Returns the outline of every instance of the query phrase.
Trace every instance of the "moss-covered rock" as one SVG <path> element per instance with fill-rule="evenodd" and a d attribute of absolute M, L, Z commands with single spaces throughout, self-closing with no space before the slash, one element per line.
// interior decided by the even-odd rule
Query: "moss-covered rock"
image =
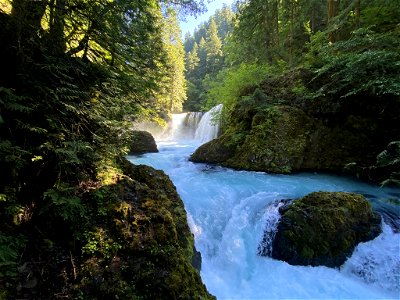
<path fill-rule="evenodd" d="M 307 144 L 308 136 L 314 124 L 313 120 L 305 115 L 301 110 L 285 106 L 269 106 L 259 110 L 255 110 L 239 111 L 242 117 L 239 123 L 240 130 L 233 130 L 225 132 L 222 136 L 217 139 L 198 148 L 195 153 L 191 156 L 191 160 L 197 162 L 219 163 L 225 166 L 241 169 L 285 173 L 300 167 L 304 158 L 304 154 Z"/>
<path fill-rule="evenodd" d="M 10 239 L 0 233 L 0 242 L 4 243 L 3 252 L 10 253 L 9 275 L 0 273 L 0 296 L 5 299 L 81 299 L 85 300 L 110 299 L 216 299 L 206 289 L 196 268 L 200 268 L 198 254 L 194 254 L 194 239 L 187 223 L 186 212 L 173 184 L 164 172 L 145 166 L 135 166 L 123 158 L 117 168 L 112 168 L 113 176 L 105 182 L 87 182 L 74 192 L 75 198 L 60 198 L 59 201 L 79 201 L 79 210 L 66 211 L 69 219 L 61 219 L 57 216 L 47 214 L 46 218 L 38 219 L 42 215 L 35 213 L 36 219 L 32 218 L 15 227 L 22 232 L 21 239 Z M 77 204 L 72 202 L 68 208 Z M 11 259 L 16 259 L 11 266 Z M 9 276 L 5 282 L 4 275 Z"/>
<path fill-rule="evenodd" d="M 359 145 L 372 143 L 367 132 L 356 130 L 364 125 L 365 119 L 359 117 L 349 116 L 341 124 L 329 124 L 307 114 L 299 108 L 282 105 L 256 105 L 245 108 L 238 104 L 232 115 L 226 131 L 218 138 L 199 147 L 192 155 L 190 159 L 195 162 L 217 163 L 231 168 L 280 173 L 289 173 L 295 171 L 307 170 L 342 171 L 346 164 L 354 162 L 363 165 L 368 164 L 372 159 L 373 154 Z"/>
<path fill-rule="evenodd" d="M 154 138 L 149 132 L 145 131 L 133 131 L 132 141 L 130 145 L 129 154 L 140 154 L 147 153 L 158 152 L 158 149 L 155 141 Z"/>
<path fill-rule="evenodd" d="M 109 211 L 93 229 L 95 233 L 101 230 L 101 235 L 94 235 L 95 242 L 90 238 L 84 247 L 88 256 L 82 263 L 82 277 L 77 289 L 87 297 L 91 299 L 108 299 L 107 297 L 122 299 L 215 299 L 207 291 L 201 280 L 199 273 L 192 264 L 194 244 L 193 236 L 189 229 L 183 204 L 169 178 L 162 172 L 146 166 L 135 166 L 124 160 L 123 165 L 124 173 L 129 176 L 121 180 L 115 185 L 99 192 L 109 200 Z"/>
<path fill-rule="evenodd" d="M 357 166 L 348 168 L 348 173 L 378 182 L 382 181 L 381 170 L 393 169 L 393 164 L 378 167 L 376 172 L 368 167 L 375 165 L 377 155 L 385 149 L 389 142 L 398 140 L 400 133 L 400 102 L 397 96 L 367 94 L 363 93 L 343 96 L 327 90 L 319 90 L 318 86 L 325 83 L 316 81 L 312 71 L 300 68 L 290 70 L 279 76 L 269 76 L 256 88 L 249 88 L 230 102 L 233 106 L 225 105 L 225 110 L 223 134 L 219 138 L 199 147 L 190 159 L 195 162 L 215 163 L 234 168 L 260 171 L 284 173 L 307 170 L 316 171 L 343 172 L 346 166 Z M 391 182 L 398 181 L 399 172 L 397 168 L 390 177 Z"/>
<path fill-rule="evenodd" d="M 314 266 L 323 265 L 331 267 L 337 267 L 343 264 L 351 254 L 358 243 L 373 239 L 381 232 L 379 215 L 374 214 L 369 203 L 363 196 L 354 193 L 334 192 L 314 192 L 300 199 L 296 200 L 290 205 L 281 208 L 281 217 L 275 237 L 272 243 L 272 257 L 296 265 L 310 265 Z"/>

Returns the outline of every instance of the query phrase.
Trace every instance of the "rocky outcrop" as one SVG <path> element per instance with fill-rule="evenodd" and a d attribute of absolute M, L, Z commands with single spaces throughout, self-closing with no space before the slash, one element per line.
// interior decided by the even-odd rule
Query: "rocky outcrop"
<path fill-rule="evenodd" d="M 280 173 L 288 173 L 301 170 L 341 171 L 347 163 L 356 162 L 360 164 L 367 164 L 371 159 L 373 150 L 359 146 L 372 143 L 368 133 L 349 129 L 359 126 L 355 124 L 366 122 L 361 118 L 357 118 L 353 116 L 349 116 L 344 123 L 334 125 L 325 123 L 321 120 L 308 115 L 302 110 L 298 108 L 282 105 L 255 106 L 251 108 L 244 108 L 245 104 L 240 104 L 232 115 L 230 125 L 226 131 L 219 138 L 201 146 L 193 154 L 190 159 L 195 162 L 217 163 L 231 168 Z"/>
<path fill-rule="evenodd" d="M 216 299 L 207 292 L 201 280 L 199 273 L 192 264 L 192 260 L 199 260 L 198 254 L 194 253 L 194 240 L 187 223 L 186 214 L 183 204 L 169 178 L 162 172 L 146 166 L 135 166 L 124 160 L 121 165 L 128 178 L 123 179 L 114 186 L 102 192 L 103 196 L 108 199 L 110 210 L 95 227 L 94 238 L 101 228 L 99 240 L 104 244 L 106 249 L 99 253 L 98 249 L 83 262 L 82 275 L 84 279 L 79 288 L 86 291 L 86 296 L 95 299 L 115 298 L 122 299 L 153 299 Z M 112 253 L 108 258 L 106 254 L 108 250 Z"/>
<path fill-rule="evenodd" d="M 215 299 L 206 289 L 196 268 L 200 268 L 201 261 L 200 254 L 195 252 L 193 235 L 190 231 L 184 206 L 173 184 L 165 173 L 146 166 L 134 166 L 123 157 L 117 166 L 113 166 L 104 183 L 90 181 L 74 193 L 75 198 L 58 198 L 63 214 L 69 218 L 65 219 L 52 215 L 23 226 L 26 233 L 21 243 L 21 251 L 17 263 L 6 265 L 15 277 L 15 281 L 4 281 L 0 277 L 0 282 L 10 285 L 9 292 L 0 284 L 0 299 L 122 299 L 127 300 L 142 299 Z M 0 235 L 0 249 L 4 249 L 10 239 L 5 239 L 4 235 Z M 118 169 L 123 173 L 113 171 Z"/>
<path fill-rule="evenodd" d="M 293 265 L 310 265 L 314 266 L 323 265 L 330 267 L 340 267 L 351 254 L 358 243 L 373 239 L 381 232 L 379 215 L 374 214 L 369 203 L 363 196 L 354 193 L 334 192 L 314 192 L 280 209 L 281 216 L 272 246 L 272 257 L 289 263 Z"/>
<path fill-rule="evenodd" d="M 134 131 L 133 134 L 132 141 L 130 145 L 129 154 L 138 154 L 149 153 L 158 152 L 157 146 L 153 136 L 148 132 L 146 131 Z"/>

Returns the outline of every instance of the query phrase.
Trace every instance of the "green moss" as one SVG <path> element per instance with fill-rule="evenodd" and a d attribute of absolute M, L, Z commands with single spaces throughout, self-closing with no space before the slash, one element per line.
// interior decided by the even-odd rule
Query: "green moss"
<path fill-rule="evenodd" d="M 363 196 L 351 193 L 333 192 L 315 192 L 295 201 L 282 214 L 282 218 L 278 226 L 278 231 L 273 244 L 273 257 L 287 261 L 292 264 L 340 266 L 358 243 L 373 238 L 380 233 L 380 218 L 373 213 L 370 204 Z"/>
<path fill-rule="evenodd" d="M 108 229 L 103 231 L 101 236 L 97 235 L 95 240 L 91 235 L 83 250 L 87 257 L 83 264 L 82 275 L 83 279 L 76 289 L 90 291 L 84 295 L 95 298 L 101 295 L 116 295 L 121 299 L 213 299 L 204 286 L 198 272 L 191 264 L 194 242 L 193 237 L 187 224 L 186 213 L 182 202 L 178 195 L 174 186 L 167 176 L 162 172 L 146 166 L 134 166 L 124 160 L 121 164 L 125 174 L 131 177 L 122 179 L 116 184 L 108 187 L 107 198 L 110 204 L 110 212 L 97 221 Z M 121 248 L 115 248 L 114 241 L 123 241 L 117 245 Z M 113 255 L 104 255 L 104 253 L 113 253 Z"/>

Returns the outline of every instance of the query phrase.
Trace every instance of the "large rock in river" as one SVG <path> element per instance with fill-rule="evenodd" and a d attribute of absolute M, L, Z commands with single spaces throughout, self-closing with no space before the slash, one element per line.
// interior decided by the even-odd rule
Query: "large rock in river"
<path fill-rule="evenodd" d="M 146 131 L 134 131 L 133 134 L 132 140 L 130 145 L 129 154 L 138 154 L 149 153 L 158 152 L 157 146 L 153 136 L 148 132 Z"/>
<path fill-rule="evenodd" d="M 190 160 L 196 162 L 216 163 L 230 168 L 279 173 L 289 173 L 294 171 L 305 170 L 343 171 L 344 165 L 355 162 L 361 165 L 367 165 L 375 158 L 369 146 L 373 144 L 367 132 L 353 128 L 360 128 L 359 123 L 365 124 L 365 120 L 360 117 L 349 116 L 345 121 L 339 124 L 330 124 L 309 115 L 299 108 L 283 105 L 270 105 L 250 107 L 252 105 L 238 104 L 231 116 L 231 120 L 224 133 L 218 138 L 199 147 L 192 155 Z M 360 145 L 369 145 L 367 148 Z"/>
<path fill-rule="evenodd" d="M 381 232 L 380 221 L 380 216 L 372 212 L 369 202 L 361 195 L 352 193 L 336 192 L 314 192 L 300 199 L 296 200 L 290 205 L 281 208 L 281 217 L 275 237 L 272 243 L 272 257 L 289 263 L 293 265 L 310 265 L 314 266 L 323 265 L 330 267 L 337 267 L 343 264 L 352 253 L 358 243 L 373 239 Z"/>

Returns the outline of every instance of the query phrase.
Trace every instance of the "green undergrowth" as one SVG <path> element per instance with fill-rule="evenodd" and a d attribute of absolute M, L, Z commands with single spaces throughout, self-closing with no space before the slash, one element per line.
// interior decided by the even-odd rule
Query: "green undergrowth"
<path fill-rule="evenodd" d="M 123 159 L 117 168 L 111 167 L 103 169 L 99 181 L 88 183 L 83 191 L 50 191 L 45 197 L 50 197 L 53 204 L 47 211 L 38 212 L 32 207 L 32 217 L 23 216 L 20 223 L 6 223 L 3 218 L 1 225 L 3 230 L 0 239 L 1 299 L 24 297 L 31 299 L 60 299 L 64 298 L 83 299 L 169 299 L 213 299 L 201 281 L 199 273 L 191 264 L 194 250 L 194 240 L 187 224 L 186 212 L 173 184 L 163 172 L 144 166 L 135 166 Z M 56 212 L 63 207 L 63 212 Z"/>

